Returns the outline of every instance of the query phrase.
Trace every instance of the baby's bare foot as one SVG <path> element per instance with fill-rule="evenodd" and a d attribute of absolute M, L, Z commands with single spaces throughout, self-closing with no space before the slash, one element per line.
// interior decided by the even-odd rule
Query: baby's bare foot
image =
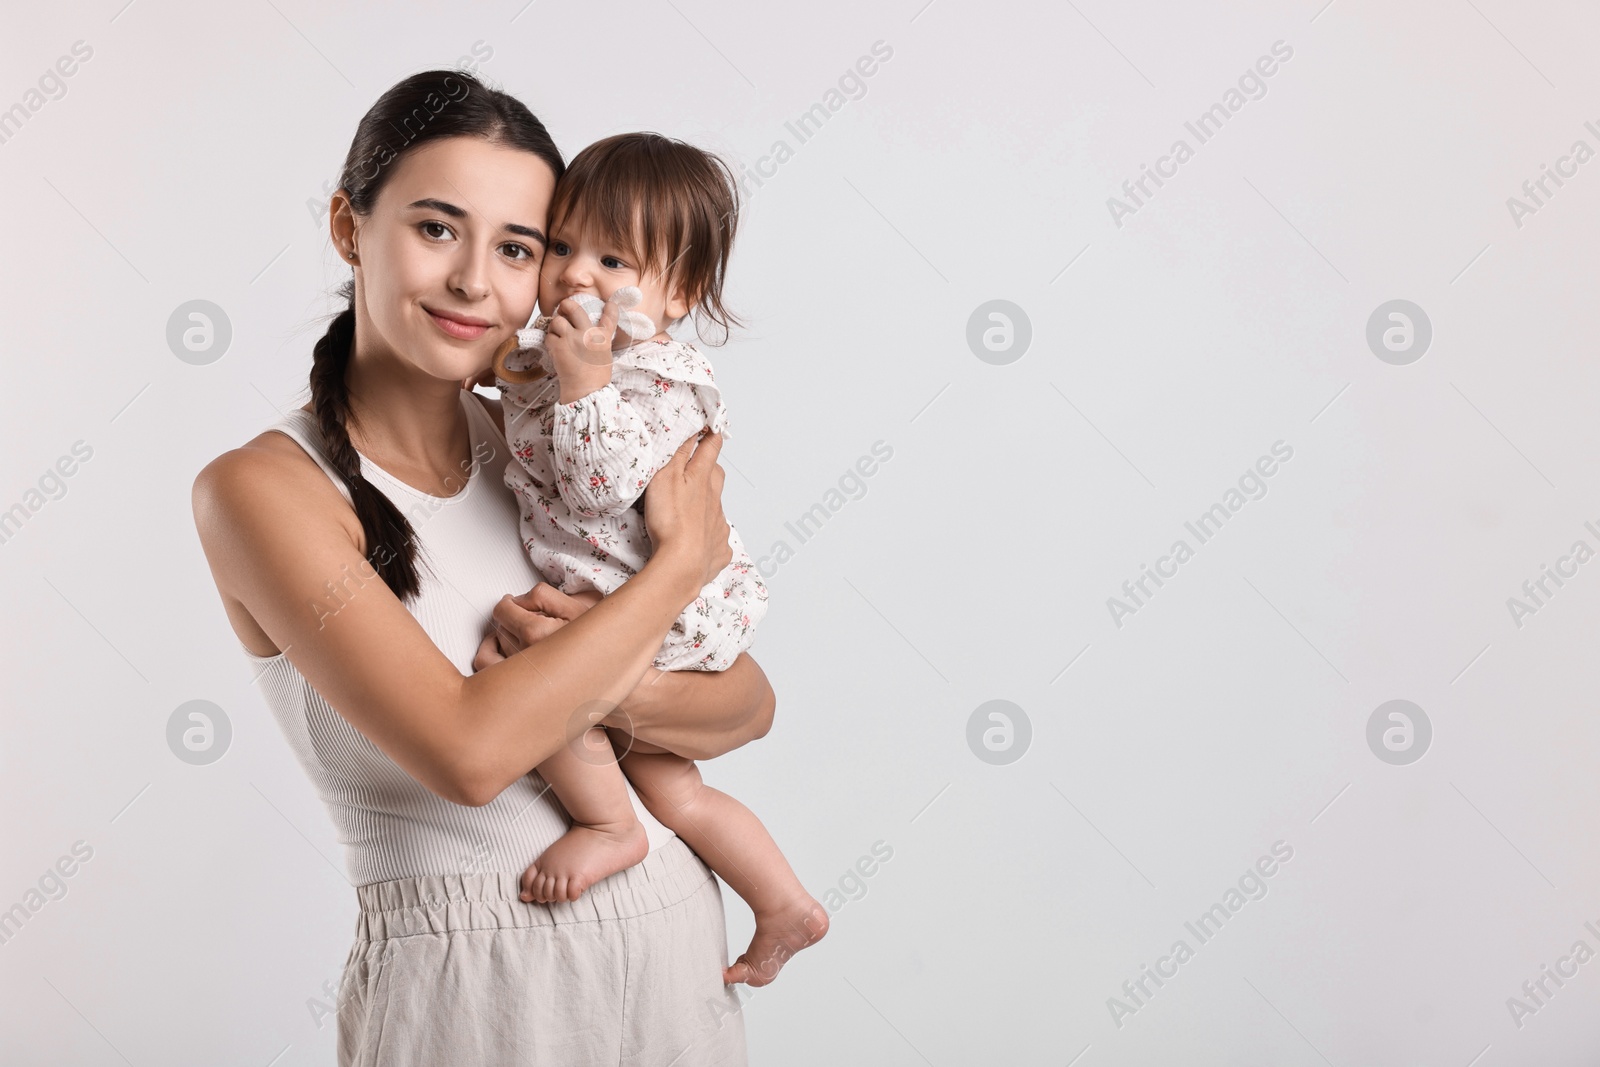
<path fill-rule="evenodd" d="M 575 824 L 560 838 L 549 846 L 522 875 L 520 899 L 526 902 L 545 903 L 576 900 L 586 889 L 601 879 L 634 865 L 645 858 L 649 851 L 647 834 L 636 818 L 612 829 Z"/>
<path fill-rule="evenodd" d="M 802 894 L 786 905 L 769 913 L 756 913 L 756 928 L 749 947 L 724 973 L 724 984 L 745 983 L 753 987 L 763 986 L 774 980 L 782 967 L 796 952 L 820 940 L 828 932 L 829 922 L 826 910 L 812 897 Z"/>

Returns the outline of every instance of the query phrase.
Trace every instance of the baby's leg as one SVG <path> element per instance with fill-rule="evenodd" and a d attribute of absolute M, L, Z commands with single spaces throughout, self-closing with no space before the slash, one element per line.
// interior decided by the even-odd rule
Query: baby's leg
<path fill-rule="evenodd" d="M 633 750 L 621 758 L 622 766 L 648 810 L 694 849 L 709 866 L 752 907 L 757 926 L 749 948 L 724 974 L 725 983 L 745 982 L 753 986 L 767 985 L 794 953 L 820 939 L 828 931 L 827 911 L 805 891 L 781 852 L 758 818 L 738 800 L 704 784 L 694 762 L 669 752 L 656 753 Z"/>
<path fill-rule="evenodd" d="M 550 846 L 525 871 L 521 880 L 521 900 L 541 903 L 575 900 L 590 886 L 601 879 L 642 861 L 648 853 L 648 838 L 630 803 L 623 775 L 615 762 L 605 729 L 595 725 L 573 742 L 585 755 L 566 745 L 537 768 L 573 819 L 573 826 Z"/>

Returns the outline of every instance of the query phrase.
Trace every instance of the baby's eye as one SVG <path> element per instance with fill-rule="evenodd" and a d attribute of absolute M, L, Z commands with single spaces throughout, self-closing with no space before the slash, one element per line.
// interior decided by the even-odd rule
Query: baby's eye
<path fill-rule="evenodd" d="M 625 268 L 625 264 L 619 258 L 612 256 L 603 256 L 600 261 L 604 267 L 608 269 L 619 270 Z"/>
<path fill-rule="evenodd" d="M 437 240 L 451 233 L 449 227 L 442 223 L 435 220 L 432 220 L 421 223 L 419 228 L 429 237 Z M 443 231 L 443 234 L 435 233 L 429 228 L 435 228 L 439 231 Z"/>
<path fill-rule="evenodd" d="M 570 254 L 570 248 L 562 241 L 556 240 L 551 242 L 549 251 L 552 255 L 563 256 Z"/>

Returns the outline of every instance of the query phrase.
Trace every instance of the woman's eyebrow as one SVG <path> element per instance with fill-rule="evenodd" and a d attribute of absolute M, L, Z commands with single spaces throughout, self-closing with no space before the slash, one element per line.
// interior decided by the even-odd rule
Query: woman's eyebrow
<path fill-rule="evenodd" d="M 408 208 L 422 208 L 434 210 L 453 218 L 467 218 L 467 212 L 458 206 L 433 198 L 424 198 L 409 204 Z M 546 235 L 538 229 L 514 223 L 505 223 L 502 228 L 508 232 L 528 237 L 536 241 L 542 246 L 548 246 Z"/>
<path fill-rule="evenodd" d="M 548 240 L 545 234 L 537 229 L 513 223 L 506 223 L 503 228 L 509 232 L 529 237 L 544 247 L 548 247 Z"/>
<path fill-rule="evenodd" d="M 409 204 L 409 208 L 425 208 L 437 211 L 454 218 L 464 218 L 468 215 L 464 209 L 444 201 L 433 198 L 424 198 Z"/>

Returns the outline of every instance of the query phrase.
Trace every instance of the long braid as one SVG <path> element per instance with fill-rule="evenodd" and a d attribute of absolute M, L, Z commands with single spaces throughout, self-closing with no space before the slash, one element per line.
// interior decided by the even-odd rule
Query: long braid
<path fill-rule="evenodd" d="M 369 217 L 380 193 L 403 157 L 424 144 L 454 136 L 470 136 L 529 153 L 544 162 L 558 179 L 565 165 L 545 126 L 521 103 L 503 91 L 489 87 L 468 71 L 432 70 L 408 76 L 387 90 L 361 119 L 340 173 L 340 187 L 348 197 L 350 211 L 359 218 Z M 401 601 L 413 599 L 420 591 L 419 550 L 411 524 L 386 496 L 362 477 L 360 456 L 352 444 L 345 424 L 351 415 L 346 377 L 355 341 L 354 279 L 339 290 L 348 302 L 316 344 L 309 382 L 313 407 L 327 456 L 348 490 L 363 531 L 369 563 Z"/>
<path fill-rule="evenodd" d="M 421 591 L 417 564 L 417 543 L 410 523 L 389 498 L 365 479 L 361 472 L 360 456 L 351 441 L 345 424 L 349 416 L 349 398 L 346 375 L 353 348 L 356 318 L 353 303 L 333 319 L 323 337 L 315 344 L 309 386 L 325 454 L 351 494 L 354 509 L 362 527 L 368 560 L 388 587 L 404 602 Z M 353 292 L 353 283 L 347 283 L 341 293 L 349 298 Z"/>

